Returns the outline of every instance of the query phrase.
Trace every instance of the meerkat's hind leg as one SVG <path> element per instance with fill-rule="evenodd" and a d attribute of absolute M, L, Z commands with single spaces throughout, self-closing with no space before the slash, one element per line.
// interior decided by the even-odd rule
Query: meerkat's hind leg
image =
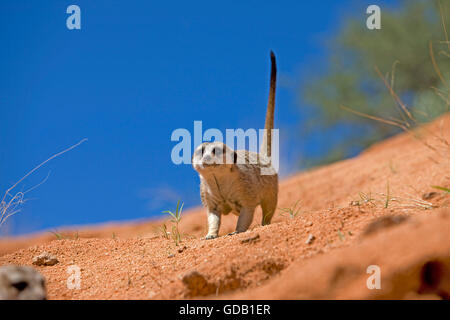
<path fill-rule="evenodd" d="M 255 208 L 242 208 L 240 212 L 239 217 L 237 223 L 236 230 L 233 234 L 247 231 L 247 230 L 250 226 L 253 220 L 253 217 Z"/>
<path fill-rule="evenodd" d="M 217 212 L 211 211 L 208 210 L 207 216 L 208 218 L 208 232 L 204 240 L 208 240 L 213 239 L 218 237 L 219 227 L 220 229 L 221 218 L 221 214 Z"/>
<path fill-rule="evenodd" d="M 275 199 L 271 198 L 267 199 L 264 199 L 266 200 L 261 203 L 262 213 L 262 220 L 261 224 L 264 226 L 270 224 L 273 216 L 275 212 L 277 203 L 276 198 Z"/>

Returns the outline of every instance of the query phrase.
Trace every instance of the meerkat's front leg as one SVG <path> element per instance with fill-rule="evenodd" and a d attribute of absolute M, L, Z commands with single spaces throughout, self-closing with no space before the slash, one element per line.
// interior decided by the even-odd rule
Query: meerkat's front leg
<path fill-rule="evenodd" d="M 207 216 L 208 218 L 208 233 L 205 238 L 207 240 L 217 238 L 220 226 L 221 218 L 221 214 L 219 213 L 208 210 Z"/>

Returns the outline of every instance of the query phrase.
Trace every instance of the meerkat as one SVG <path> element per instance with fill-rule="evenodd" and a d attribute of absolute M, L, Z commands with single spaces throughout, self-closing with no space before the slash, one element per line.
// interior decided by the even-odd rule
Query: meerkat
<path fill-rule="evenodd" d="M 46 292 L 45 279 L 38 271 L 31 267 L 25 266 L 8 265 L 0 267 L 0 300 L 46 300 Z"/>
<path fill-rule="evenodd" d="M 193 168 L 198 172 L 200 179 L 200 193 L 202 202 L 207 210 L 208 232 L 205 239 L 213 239 L 218 237 L 221 220 L 221 216 L 232 212 L 238 216 L 236 229 L 230 235 L 247 231 L 253 220 L 254 211 L 259 204 L 262 209 L 262 225 L 269 225 L 277 206 L 278 192 L 278 174 L 271 164 L 272 142 L 272 130 L 274 126 L 274 117 L 276 82 L 276 75 L 277 69 L 275 55 L 271 51 L 271 70 L 269 96 L 265 122 L 265 129 L 259 154 L 245 150 L 233 150 L 221 142 L 204 142 L 196 148 L 193 155 Z"/>

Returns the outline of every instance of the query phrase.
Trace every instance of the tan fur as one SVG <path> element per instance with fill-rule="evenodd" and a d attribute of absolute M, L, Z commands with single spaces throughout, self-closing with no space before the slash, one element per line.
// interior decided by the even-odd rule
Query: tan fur
<path fill-rule="evenodd" d="M 20 266 L 10 265 L 0 267 L 0 300 L 41 300 L 46 299 L 46 292 L 45 281 L 42 275 L 36 270 L 31 267 L 25 266 Z"/>
<path fill-rule="evenodd" d="M 271 147 L 271 132 L 273 128 L 276 76 L 275 55 L 271 52 L 272 69 L 271 74 L 270 90 L 265 127 L 266 131 L 261 148 L 260 154 L 244 150 L 234 151 L 221 142 L 204 143 L 197 147 L 193 156 L 193 167 L 200 175 L 200 192 L 203 205 L 207 208 L 208 222 L 208 233 L 205 239 L 212 239 L 217 237 L 219 232 L 221 217 L 231 212 L 239 216 L 235 233 L 247 231 L 252 221 L 255 208 L 260 204 L 263 212 L 262 226 L 270 223 L 276 208 L 278 191 L 278 176 L 275 169 L 270 165 Z M 261 173 L 264 168 L 264 174 Z"/>
<path fill-rule="evenodd" d="M 271 153 L 272 133 L 271 131 L 274 127 L 274 114 L 275 104 L 276 82 L 276 72 L 277 74 L 276 61 L 275 56 L 273 52 L 271 52 L 271 73 L 269 95 L 268 103 L 265 122 L 265 128 L 266 130 L 264 135 L 260 153 L 265 156 L 271 158 Z"/>

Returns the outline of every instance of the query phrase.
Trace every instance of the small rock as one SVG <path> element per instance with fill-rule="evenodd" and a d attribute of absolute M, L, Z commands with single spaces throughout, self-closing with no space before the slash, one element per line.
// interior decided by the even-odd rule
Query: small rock
<path fill-rule="evenodd" d="M 423 194 L 422 197 L 423 200 L 428 200 L 433 198 L 439 193 L 435 192 L 430 192 Z"/>
<path fill-rule="evenodd" d="M 169 253 L 168 258 L 172 258 L 176 255 L 173 254 L 170 254 Z"/>
<path fill-rule="evenodd" d="M 255 236 L 241 240 L 241 243 L 246 243 L 257 242 L 260 238 L 259 234 L 256 234 Z"/>
<path fill-rule="evenodd" d="M 34 257 L 32 262 L 34 265 L 41 266 L 52 266 L 58 263 L 59 262 L 56 256 L 52 255 L 47 252 L 44 252 L 39 255 Z"/>
<path fill-rule="evenodd" d="M 310 244 L 315 240 L 315 236 L 311 234 L 310 233 L 305 243 L 306 244 Z"/>
<path fill-rule="evenodd" d="M 178 249 L 178 252 L 181 253 L 188 248 L 185 246 L 182 247 Z"/>
<path fill-rule="evenodd" d="M 310 222 L 310 221 L 306 223 L 306 226 L 312 226 L 313 224 L 313 222 Z"/>

